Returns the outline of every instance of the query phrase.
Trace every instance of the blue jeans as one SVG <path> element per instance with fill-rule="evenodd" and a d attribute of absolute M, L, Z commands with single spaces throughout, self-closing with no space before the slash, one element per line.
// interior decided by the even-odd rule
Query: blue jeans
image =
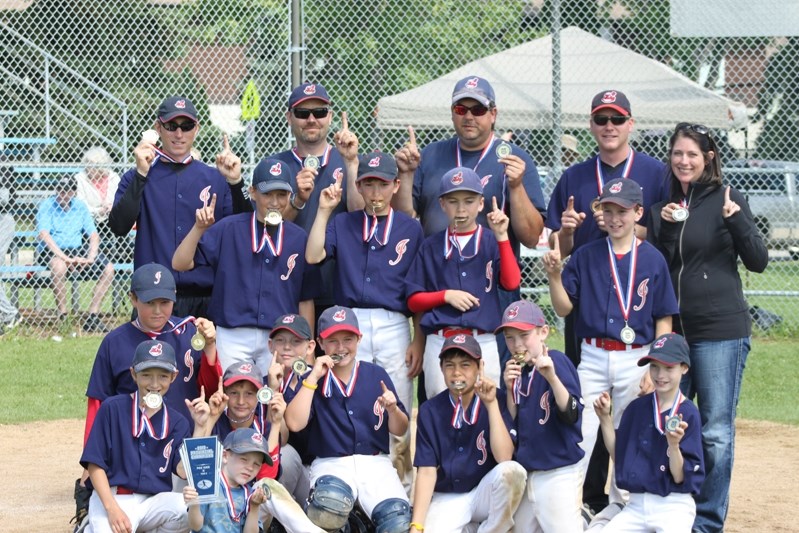
<path fill-rule="evenodd" d="M 730 481 L 733 465 L 736 410 L 739 398 L 744 368 L 751 344 L 750 337 L 718 341 L 703 341 L 690 343 L 691 369 L 683 378 L 680 388 L 689 399 L 696 397 L 702 423 L 702 437 L 706 477 L 696 501 L 697 512 L 693 530 L 705 533 L 722 531 L 728 510 Z"/>

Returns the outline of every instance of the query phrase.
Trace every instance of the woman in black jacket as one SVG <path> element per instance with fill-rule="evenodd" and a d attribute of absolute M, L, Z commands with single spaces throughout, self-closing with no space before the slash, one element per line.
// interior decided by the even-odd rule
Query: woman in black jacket
<path fill-rule="evenodd" d="M 670 199 L 653 205 L 649 219 L 648 239 L 660 249 L 668 262 L 680 309 L 680 318 L 674 322 L 676 329 L 686 337 L 691 349 L 691 368 L 680 386 L 688 398 L 697 397 L 703 426 L 702 433 L 707 475 L 698 498 L 694 531 L 721 531 L 726 517 L 734 447 L 735 417 L 745 363 L 750 347 L 751 321 L 738 270 L 739 257 L 747 270 L 763 272 L 768 264 L 768 253 L 745 198 L 736 190 L 723 186 L 717 145 L 704 126 L 679 123 L 669 141 L 670 174 Z"/>

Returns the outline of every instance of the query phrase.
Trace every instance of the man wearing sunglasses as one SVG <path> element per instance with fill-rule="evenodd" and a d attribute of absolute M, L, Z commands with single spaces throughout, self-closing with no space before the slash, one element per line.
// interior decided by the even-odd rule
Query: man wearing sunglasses
<path fill-rule="evenodd" d="M 549 202 L 545 225 L 557 234 L 561 256 L 565 257 L 584 244 L 606 237 L 602 212 L 594 202 L 599 196 L 605 183 L 613 179 L 625 177 L 635 180 L 643 188 L 644 216 L 635 227 L 636 236 L 645 237 L 647 212 L 652 205 L 667 197 L 666 165 L 646 154 L 633 151 L 628 141 L 634 126 L 630 103 L 625 94 L 617 90 L 607 90 L 599 93 L 592 98 L 589 128 L 597 143 L 597 155 L 567 168 L 556 185 Z M 595 512 L 608 504 L 604 489 L 608 473 L 608 456 L 600 432 L 590 464 L 583 490 L 583 500 Z M 572 312 L 565 319 L 565 352 L 576 367 L 580 362 L 580 340 L 574 336 L 574 318 L 577 313 Z"/>
<path fill-rule="evenodd" d="M 207 207 L 216 196 L 215 218 L 219 220 L 228 215 L 248 209 L 243 193 L 240 159 L 232 153 L 225 137 L 222 152 L 218 155 L 216 169 L 192 157 L 192 148 L 200 127 L 197 110 L 187 97 L 173 96 L 164 100 L 158 108 L 154 129 L 158 139 L 144 131 L 141 142 L 134 148 L 135 167 L 124 174 L 120 182 L 109 217 L 109 226 L 116 235 L 124 236 L 137 224 L 134 254 L 134 269 L 151 262 L 170 266 L 173 253 L 194 225 L 196 209 Z M 175 316 L 206 316 L 214 275 L 211 267 L 200 267 L 187 272 L 173 272 L 177 286 L 177 299 L 174 310 Z"/>

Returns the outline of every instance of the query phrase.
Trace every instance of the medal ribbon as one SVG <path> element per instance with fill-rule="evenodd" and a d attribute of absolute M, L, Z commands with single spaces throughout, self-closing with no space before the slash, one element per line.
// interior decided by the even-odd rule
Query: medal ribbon
<path fill-rule="evenodd" d="M 474 257 L 479 253 L 479 249 L 482 238 L 483 226 L 479 225 L 476 230 L 472 235 L 471 242 L 473 242 L 474 252 L 472 255 L 464 255 L 463 250 L 460 245 L 457 234 L 449 229 L 445 232 L 444 251 L 444 255 L 445 259 L 449 259 L 452 254 L 453 249 L 457 249 L 460 257 L 467 259 Z"/>
<path fill-rule="evenodd" d="M 529 380 L 527 384 L 526 391 L 522 391 L 522 386 L 524 375 L 524 370 L 519 377 L 514 379 L 513 386 L 513 396 L 515 405 L 520 405 L 521 399 L 523 397 L 527 397 L 531 394 L 531 389 L 535 373 L 535 368 L 534 366 L 529 374 Z"/>
<path fill-rule="evenodd" d="M 479 165 L 487 155 L 495 143 L 496 137 L 493 135 L 490 141 L 482 151 L 477 162 L 473 168 L 476 171 Z M 456 167 L 462 167 L 462 159 L 459 138 L 456 141 Z"/>
<path fill-rule="evenodd" d="M 169 421 L 168 410 L 164 404 L 162 426 L 160 433 L 156 434 L 155 430 L 149 418 L 146 414 L 145 410 L 139 407 L 139 398 L 138 389 L 133 393 L 132 414 L 132 434 L 134 438 L 139 438 L 145 431 L 154 439 L 159 441 L 165 438 L 169 430 Z"/>
<path fill-rule="evenodd" d="M 684 197 L 680 200 L 680 207 L 687 209 L 688 207 L 688 199 Z"/>
<path fill-rule="evenodd" d="M 601 162 L 599 156 L 597 156 L 596 161 L 596 178 L 598 189 L 599 196 L 600 194 L 601 196 L 605 183 L 601 166 Z M 628 178 L 630 173 L 634 158 L 634 151 L 630 149 L 625 165 L 622 172 L 621 178 Z"/>
<path fill-rule="evenodd" d="M 329 143 L 326 147 L 324 152 L 320 158 L 320 164 L 319 168 L 323 168 L 327 165 L 332 149 L 332 147 Z M 300 156 L 298 152 L 296 146 L 291 150 L 294 158 L 300 165 L 304 169 L 304 165 L 305 157 Z"/>
<path fill-rule="evenodd" d="M 288 387 L 290 383 L 292 378 L 295 373 L 293 369 L 289 372 L 288 372 L 286 376 L 284 376 L 280 384 L 280 388 L 279 392 L 283 393 Z"/>
<path fill-rule="evenodd" d="M 333 389 L 334 385 L 345 398 L 349 398 L 353 394 L 359 371 L 359 362 L 356 361 L 353 368 L 348 384 L 345 386 L 343 382 L 333 373 L 332 369 L 329 369 L 325 378 L 323 385 L 323 395 L 328 398 L 332 397 Z"/>
<path fill-rule="evenodd" d="M 156 157 L 151 165 L 151 168 L 159 159 L 163 159 L 167 162 L 177 164 L 186 165 L 190 164 L 193 160 L 193 155 L 189 154 L 182 160 L 177 160 L 173 158 L 164 152 L 160 149 L 155 147 Z"/>
<path fill-rule="evenodd" d="M 165 335 L 169 333 L 176 332 L 177 335 L 181 335 L 185 332 L 187 323 L 194 323 L 196 319 L 194 316 L 188 316 L 176 324 L 175 322 L 170 319 L 167 322 L 168 326 L 171 326 L 171 329 L 163 330 L 156 332 L 146 330 L 142 327 L 138 317 L 133 320 L 133 325 L 138 329 L 147 335 L 153 340 L 160 336 Z"/>
<path fill-rule="evenodd" d="M 251 223 L 251 238 L 252 250 L 254 254 L 259 254 L 266 244 L 274 257 L 279 257 L 282 251 L 284 231 L 283 222 L 281 221 L 277 229 L 276 234 L 277 236 L 276 241 L 273 242 L 265 226 L 260 243 L 258 242 L 257 235 L 257 220 L 256 213 L 253 212 Z"/>
<path fill-rule="evenodd" d="M 249 504 L 250 499 L 252 495 L 251 490 L 247 485 L 242 485 L 245 495 L 245 503 L 244 508 L 237 512 L 233 496 L 223 469 L 220 473 L 220 477 L 223 490 L 227 504 L 229 516 L 236 523 L 240 522 L 241 518 L 245 513 Z"/>
<path fill-rule="evenodd" d="M 660 415 L 661 411 L 657 393 L 653 393 L 653 397 L 654 419 L 656 428 L 660 434 L 665 434 L 664 422 Z M 679 410 L 680 405 L 683 401 L 684 397 L 679 388 L 678 389 L 673 404 L 669 412 L 666 416 L 667 419 L 677 415 Z"/>
<path fill-rule="evenodd" d="M 373 215 L 370 217 L 364 209 L 363 234 L 363 241 L 367 244 L 373 237 L 381 246 L 385 246 L 388 243 L 392 226 L 393 226 L 394 214 L 393 208 L 389 207 L 389 212 L 386 218 L 383 233 L 383 241 L 378 237 L 377 233 L 379 222 L 377 215 Z"/>
<path fill-rule="evenodd" d="M 456 403 L 450 394 L 449 397 L 451 403 L 453 407 L 452 427 L 456 429 L 461 429 L 463 421 L 469 425 L 474 425 L 478 418 L 481 401 L 479 397 L 475 394 L 468 413 L 463 408 L 462 399 L 459 395 Z"/>
<path fill-rule="evenodd" d="M 629 318 L 633 294 L 633 290 L 637 265 L 637 239 L 633 233 L 633 238 L 628 276 L 627 291 L 623 292 L 617 267 L 616 258 L 612 246 L 610 237 L 607 237 L 608 253 L 612 278 L 620 308 L 625 322 L 625 327 Z"/>

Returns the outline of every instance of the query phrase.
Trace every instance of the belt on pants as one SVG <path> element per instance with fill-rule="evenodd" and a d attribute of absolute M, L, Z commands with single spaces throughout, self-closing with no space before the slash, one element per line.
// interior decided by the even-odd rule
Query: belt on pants
<path fill-rule="evenodd" d="M 635 349 L 642 348 L 644 345 L 636 344 L 626 344 L 616 339 L 602 338 L 584 338 L 585 342 L 592 345 L 608 351 L 626 351 L 630 349 Z"/>
<path fill-rule="evenodd" d="M 125 487 L 120 486 L 116 486 L 116 494 L 119 495 L 131 495 L 135 493 L 134 491 Z"/>
<path fill-rule="evenodd" d="M 462 334 L 470 335 L 474 337 L 487 333 L 488 332 L 475 328 L 449 327 L 439 329 L 436 333 L 446 338 L 452 337 L 457 335 Z"/>

